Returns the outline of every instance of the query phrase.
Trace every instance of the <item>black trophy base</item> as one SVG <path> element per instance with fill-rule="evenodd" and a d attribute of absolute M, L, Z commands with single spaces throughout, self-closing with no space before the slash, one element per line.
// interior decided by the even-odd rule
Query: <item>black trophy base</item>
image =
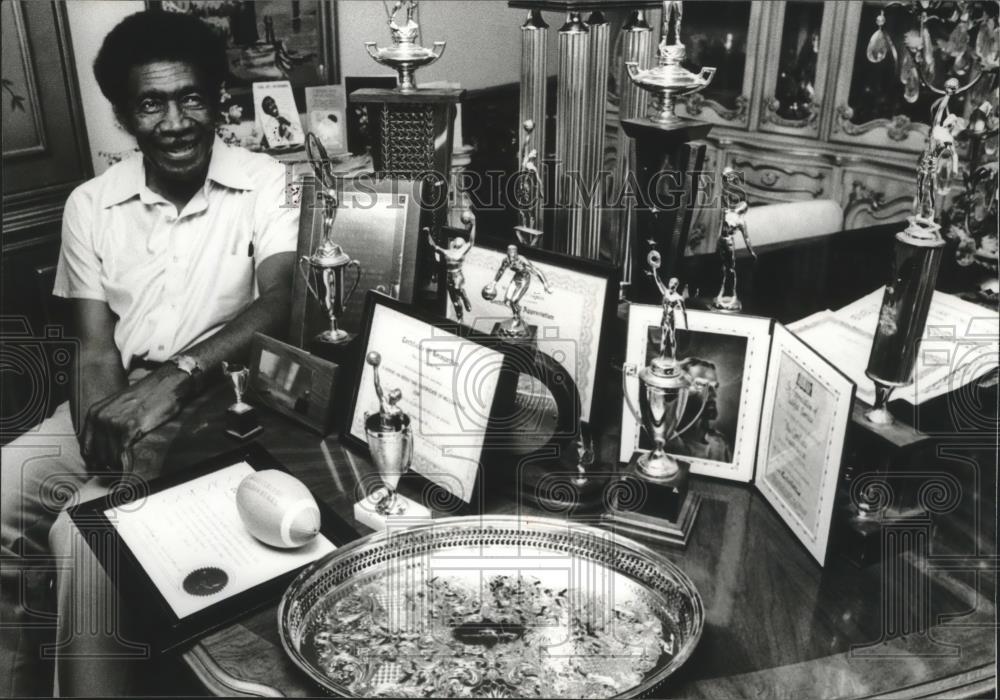
<path fill-rule="evenodd" d="M 681 463 L 679 472 L 673 477 L 659 481 L 650 480 L 638 471 L 638 461 L 643 453 L 635 453 L 618 483 L 611 487 L 610 507 L 601 520 L 618 532 L 683 547 L 687 545 L 701 504 L 701 494 L 689 493 L 688 484 L 688 465 Z"/>
<path fill-rule="evenodd" d="M 555 472 L 551 466 L 530 463 L 522 466 L 519 475 L 519 490 L 518 495 L 522 503 L 526 503 L 551 513 L 583 515 L 595 513 L 602 509 L 609 478 L 594 475 L 581 478 L 578 472 L 572 471 L 568 465 L 560 465 Z"/>
<path fill-rule="evenodd" d="M 531 325 L 526 325 L 517 330 L 512 330 L 510 321 L 504 321 L 495 323 L 490 334 L 510 342 L 517 342 L 534 345 L 537 331 L 537 326 Z"/>
<path fill-rule="evenodd" d="M 263 431 L 263 427 L 260 425 L 256 410 L 252 407 L 244 403 L 239 403 L 229 407 L 226 414 L 226 434 L 233 438 L 241 441 L 250 439 Z"/>

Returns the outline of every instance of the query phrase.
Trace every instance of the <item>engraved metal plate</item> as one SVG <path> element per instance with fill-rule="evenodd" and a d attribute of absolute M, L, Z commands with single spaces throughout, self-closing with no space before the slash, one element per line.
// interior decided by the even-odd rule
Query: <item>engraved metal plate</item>
<path fill-rule="evenodd" d="M 666 558 L 637 543 L 606 530 L 552 519 L 511 516 L 479 516 L 443 519 L 407 529 L 377 533 L 342 548 L 305 570 L 289 587 L 278 609 L 282 643 L 293 662 L 326 692 L 348 696 L 495 697 L 629 697 L 661 691 L 662 682 L 688 659 L 699 639 L 705 622 L 702 599 L 687 576 Z"/>

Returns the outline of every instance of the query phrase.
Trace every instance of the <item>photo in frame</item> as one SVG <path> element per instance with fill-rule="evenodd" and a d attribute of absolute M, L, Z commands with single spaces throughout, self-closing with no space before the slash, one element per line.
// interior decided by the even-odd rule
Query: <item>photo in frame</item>
<path fill-rule="evenodd" d="M 370 145 L 371 133 L 369 125 L 368 104 L 353 103 L 349 105 L 347 121 L 347 142 L 349 151 L 353 154 L 361 155 L 370 152 Z M 397 85 L 396 77 L 378 76 L 371 76 L 351 77 L 344 77 L 344 84 L 345 92 L 348 97 L 357 90 L 371 88 L 394 89 Z"/>
<path fill-rule="evenodd" d="M 336 42 L 337 31 L 336 4 L 331 0 L 146 0 L 150 9 L 194 15 L 210 26 L 224 39 L 230 67 L 220 99 L 221 122 L 217 128 L 220 138 L 232 145 L 240 145 L 251 150 L 264 150 L 252 93 L 253 82 L 288 80 L 293 91 L 297 114 L 305 110 L 304 87 L 340 82 L 338 52 Z"/>
<path fill-rule="evenodd" d="M 679 322 L 677 330 L 677 357 L 694 381 L 687 406 L 679 422 L 680 435 L 668 443 L 665 451 L 690 465 L 691 473 L 748 483 L 753 479 L 770 340 L 772 319 L 689 310 L 687 329 Z M 625 366 L 640 371 L 658 351 L 663 310 L 661 306 L 633 304 L 629 306 Z M 622 411 L 620 461 L 628 462 L 636 450 L 648 450 L 653 446 L 625 401 Z M 635 373 L 626 373 L 624 389 L 638 406 L 639 381 Z"/>
<path fill-rule="evenodd" d="M 776 324 L 769 358 L 759 442 L 756 487 L 821 566 L 825 561 L 847 428 L 851 417 L 855 386 L 851 380 L 781 324 Z"/>
<path fill-rule="evenodd" d="M 363 176 L 357 178 L 342 180 L 332 240 L 341 245 L 345 253 L 361 265 L 357 289 L 347 298 L 355 272 L 349 271 L 346 276 L 344 312 L 339 321 L 340 327 L 354 335 L 361 329 L 366 291 L 375 290 L 406 302 L 413 300 L 418 240 L 420 182 Z M 290 343 L 307 350 L 318 333 L 329 327 L 329 319 L 317 300 L 310 293 L 300 264 L 293 282 Z M 297 258 L 309 257 L 322 241 L 325 214 L 323 204 L 317 197 L 315 179 L 308 175 L 302 180 Z"/>
<path fill-rule="evenodd" d="M 334 407 L 333 396 L 337 381 L 339 367 L 333 363 L 261 333 L 255 333 L 251 346 L 250 361 L 249 392 L 254 402 L 276 411 L 321 435 L 329 434 L 334 427 Z"/>
<path fill-rule="evenodd" d="M 347 154 L 347 117 L 346 96 L 344 86 L 312 86 L 305 89 L 306 107 L 306 123 L 308 130 L 316 135 L 329 156 Z"/>
<path fill-rule="evenodd" d="M 582 420 L 589 422 L 598 392 L 598 369 L 606 364 L 609 344 L 604 325 L 615 319 L 618 288 L 616 268 L 612 265 L 518 245 L 517 254 L 528 260 L 541 277 L 532 275 L 526 294 L 520 301 L 523 318 L 531 330 L 538 348 L 558 361 L 572 376 L 580 393 Z M 505 302 L 505 293 L 513 282 L 513 273 L 507 270 L 496 285 L 497 293 L 493 300 L 485 299 L 481 291 L 494 281 L 501 266 L 508 257 L 507 245 L 500 241 L 480 235 L 466 256 L 462 266 L 469 309 L 463 313 L 462 323 L 481 333 L 490 334 L 497 323 L 509 321 L 513 313 Z M 453 305 L 448 301 L 445 312 L 450 320 L 458 320 Z M 446 234 L 466 237 L 464 229 L 445 228 Z M 548 294 L 543 279 L 552 292 Z"/>
<path fill-rule="evenodd" d="M 270 153 L 277 153 L 302 149 L 305 143 L 305 137 L 289 80 L 279 81 L 255 82 L 252 87 L 256 119 L 256 124 L 262 139 L 261 144 L 263 149 Z"/>

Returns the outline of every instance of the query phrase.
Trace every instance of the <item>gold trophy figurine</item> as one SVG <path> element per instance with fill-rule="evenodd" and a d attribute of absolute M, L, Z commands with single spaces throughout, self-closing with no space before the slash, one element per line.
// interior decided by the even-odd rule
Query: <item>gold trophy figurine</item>
<path fill-rule="evenodd" d="M 504 302 L 512 312 L 512 319 L 504 324 L 498 323 L 494 328 L 494 334 L 504 337 L 520 339 L 528 338 L 530 334 L 529 328 L 523 319 L 521 301 L 529 289 L 532 277 L 537 277 L 542 283 L 546 293 L 552 294 L 552 289 L 543 273 L 519 253 L 516 245 L 508 245 L 507 254 L 501 263 L 493 280 L 482 289 L 482 297 L 488 301 L 493 301 L 498 295 L 496 286 L 507 271 L 511 271 L 513 275 L 504 292 Z"/>
<path fill-rule="evenodd" d="M 534 248 L 542 237 L 543 231 L 538 227 L 537 216 L 537 207 L 539 198 L 545 189 L 539 171 L 538 163 L 539 155 L 537 148 L 532 146 L 531 136 L 535 128 L 534 121 L 529 119 L 524 122 L 523 127 L 526 134 L 525 143 L 521 154 L 520 169 L 516 176 L 517 180 L 515 192 L 519 223 L 515 228 L 515 233 L 521 245 Z"/>
<path fill-rule="evenodd" d="M 742 304 L 738 297 L 736 265 L 736 234 L 739 233 L 752 257 L 756 259 L 757 255 L 752 246 L 746 224 L 746 213 L 749 207 L 745 200 L 741 199 L 732 205 L 727 204 L 724 208 L 721 229 L 717 247 L 722 266 L 722 279 L 719 292 L 712 303 L 712 309 L 727 312 L 738 312 L 742 310 Z M 724 193 L 728 191 L 727 185 L 736 186 L 740 182 L 737 172 L 727 166 L 722 173 Z"/>
<path fill-rule="evenodd" d="M 461 323 L 464 318 L 464 311 L 471 311 L 471 305 L 465 290 L 465 280 L 462 267 L 466 256 L 474 245 L 476 233 L 476 220 L 474 214 L 467 209 L 462 215 L 461 219 L 469 236 L 468 242 L 460 236 L 452 238 L 447 249 L 437 245 L 428 227 L 424 228 L 431 246 L 445 263 L 447 271 L 447 289 L 457 320 Z"/>
<path fill-rule="evenodd" d="M 374 41 L 365 42 L 365 47 L 368 53 L 376 62 L 394 69 L 398 74 L 398 91 L 404 93 L 414 93 L 417 89 L 414 78 L 414 74 L 417 68 L 431 64 L 440 59 L 445 50 L 446 42 L 440 41 L 434 42 L 433 49 L 426 48 L 417 43 L 420 27 L 414 19 L 418 4 L 415 0 L 397 0 L 388 16 L 388 22 L 393 42 L 391 47 L 379 48 Z M 405 22 L 400 25 L 395 19 L 402 9 L 405 13 Z"/>

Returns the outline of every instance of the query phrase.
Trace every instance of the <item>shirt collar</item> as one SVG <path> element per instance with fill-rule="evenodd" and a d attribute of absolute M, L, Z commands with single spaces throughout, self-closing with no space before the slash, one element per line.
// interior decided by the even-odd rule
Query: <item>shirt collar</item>
<path fill-rule="evenodd" d="M 144 159 L 141 153 L 136 154 L 123 160 L 115 170 L 112 181 L 106 192 L 102 203 L 105 208 L 119 204 L 141 195 L 146 189 Z M 235 149 L 216 138 L 213 145 L 212 154 L 206 178 L 226 188 L 241 190 L 254 190 L 254 183 L 244 172 L 240 158 Z"/>

